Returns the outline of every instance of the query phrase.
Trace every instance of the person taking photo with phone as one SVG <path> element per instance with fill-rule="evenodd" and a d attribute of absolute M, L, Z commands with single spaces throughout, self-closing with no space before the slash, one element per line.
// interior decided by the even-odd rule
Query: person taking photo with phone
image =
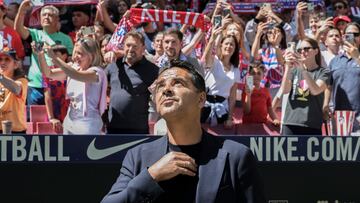
<path fill-rule="evenodd" d="M 203 54 L 202 62 L 204 62 L 205 74 L 205 79 L 207 91 L 207 97 L 205 105 L 202 111 L 201 122 L 209 122 L 213 125 L 218 124 L 224 124 L 225 129 L 233 126 L 233 122 L 232 117 L 234 112 L 236 99 L 236 93 L 237 85 L 240 81 L 240 73 L 238 68 L 239 62 L 239 44 L 236 38 L 232 35 L 223 36 L 215 56 L 212 54 L 215 40 L 219 34 L 221 34 L 223 27 L 221 26 L 217 28 L 213 28 L 211 36 Z"/>
<path fill-rule="evenodd" d="M 33 45 L 33 51 L 37 56 L 39 60 L 41 70 L 45 76 L 54 80 L 67 80 L 67 85 L 66 94 L 70 101 L 68 111 L 63 124 L 63 134 L 93 134 L 97 135 L 102 134 L 103 122 L 101 116 L 104 112 L 106 108 L 106 99 L 107 79 L 104 71 L 101 66 L 102 64 L 102 59 L 99 46 L 97 42 L 90 38 L 81 38 L 75 45 L 72 57 L 72 63 L 67 63 L 54 53 L 54 50 L 50 47 L 46 47 L 44 52 L 41 48 L 35 48 Z M 45 51 L 46 51 L 52 61 L 57 68 L 50 69 L 47 65 L 45 57 Z"/>
<path fill-rule="evenodd" d="M 282 135 L 321 135 L 322 117 L 322 108 L 324 97 L 323 93 L 327 86 L 329 77 L 329 71 L 321 66 L 321 55 L 317 41 L 311 38 L 305 38 L 297 45 L 296 53 L 289 49 L 287 49 L 284 56 L 286 62 L 284 76 L 282 82 L 280 91 L 284 94 L 290 93 L 286 106 L 283 124 L 282 125 Z"/>
<path fill-rule="evenodd" d="M 30 0 L 24 0 L 21 4 L 17 15 L 15 21 L 15 29 L 20 35 L 23 40 L 39 42 L 45 43 L 51 46 L 56 44 L 60 44 L 65 46 L 70 54 L 73 52 L 73 44 L 71 38 L 67 35 L 59 31 L 59 10 L 55 7 L 51 5 L 47 5 L 41 8 L 40 14 L 41 30 L 30 28 L 24 26 L 24 21 L 28 10 L 32 9 L 32 4 Z M 41 71 L 39 65 L 38 58 L 32 52 L 31 59 L 31 64 L 29 70 L 28 77 L 29 81 L 28 88 L 27 105 L 45 105 L 44 96 L 44 83 Z M 53 65 L 52 61 L 46 53 L 45 58 L 48 65 L 51 66 Z"/>
<path fill-rule="evenodd" d="M 345 30 L 345 33 L 343 37 L 343 45 L 344 53 L 336 56 L 330 63 L 329 67 L 330 71 L 330 87 L 331 93 L 327 94 L 325 98 L 324 109 L 324 114 L 328 114 L 330 111 L 330 96 L 333 100 L 333 110 L 335 111 L 339 110 L 340 111 L 344 110 L 355 111 L 355 117 L 360 116 L 360 70 L 360 55 L 359 51 L 360 45 L 360 24 L 352 22 L 348 24 Z M 353 127 L 353 133 L 360 129 L 359 123 L 355 120 Z"/>

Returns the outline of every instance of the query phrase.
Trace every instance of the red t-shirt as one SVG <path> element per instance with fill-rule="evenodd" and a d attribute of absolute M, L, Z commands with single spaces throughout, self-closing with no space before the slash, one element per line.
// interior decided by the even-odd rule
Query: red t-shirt
<path fill-rule="evenodd" d="M 8 47 L 15 50 L 18 58 L 23 59 L 25 56 L 25 52 L 23 44 L 19 34 L 13 29 L 11 27 L 7 26 L 4 26 L 6 27 L 2 30 L 0 30 L 0 34 L 2 34 L 3 38 L 3 45 L 4 47 Z"/>
<path fill-rule="evenodd" d="M 254 89 L 251 95 L 251 109 L 249 114 L 244 113 L 243 118 L 243 123 L 267 123 L 268 107 L 271 107 L 271 97 L 269 91 L 265 88 L 261 88 L 259 89 Z M 245 100 L 246 94 L 244 91 L 242 94 L 242 101 L 244 104 Z"/>

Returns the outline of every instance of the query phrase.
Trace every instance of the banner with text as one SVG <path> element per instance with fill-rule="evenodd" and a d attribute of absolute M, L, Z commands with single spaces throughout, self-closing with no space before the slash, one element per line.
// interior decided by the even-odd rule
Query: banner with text
<path fill-rule="evenodd" d="M 0 163 L 54 163 L 120 163 L 129 149 L 139 144 L 157 140 L 159 136 L 91 136 L 26 136 L 15 135 L 13 136 L 0 136 Z M 260 162 L 282 162 L 286 163 L 307 162 L 360 162 L 360 157 L 359 153 L 360 147 L 360 141 L 359 137 L 278 137 L 266 137 L 258 136 L 254 137 L 236 136 L 224 136 L 224 138 L 233 140 L 248 146 Z"/>

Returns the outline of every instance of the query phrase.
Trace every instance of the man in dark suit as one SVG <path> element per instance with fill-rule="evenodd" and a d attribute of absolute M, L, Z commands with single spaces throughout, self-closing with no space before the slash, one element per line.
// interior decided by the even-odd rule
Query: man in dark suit
<path fill-rule="evenodd" d="M 145 202 L 191 202 L 201 203 L 222 202 L 226 203 L 237 202 L 265 202 L 264 194 L 261 181 L 256 166 L 256 161 L 250 150 L 241 144 L 208 134 L 201 129 L 200 119 L 201 109 L 206 101 L 205 84 L 204 79 L 189 63 L 181 61 L 172 61 L 170 67 L 163 69 L 153 86 L 153 94 L 156 105 L 156 109 L 165 120 L 168 128 L 167 135 L 153 142 L 140 145 L 128 151 L 120 171 L 120 175 L 108 194 L 103 199 L 102 203 Z"/>

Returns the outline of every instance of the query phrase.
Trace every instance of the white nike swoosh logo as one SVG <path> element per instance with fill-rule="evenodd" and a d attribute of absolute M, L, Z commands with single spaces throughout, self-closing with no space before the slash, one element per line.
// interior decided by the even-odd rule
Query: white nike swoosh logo
<path fill-rule="evenodd" d="M 95 143 L 96 137 L 89 145 L 87 151 L 87 155 L 89 159 L 94 160 L 99 160 L 118 152 L 133 146 L 138 144 L 148 139 L 150 138 L 146 138 L 123 144 L 116 146 L 111 147 L 102 149 L 99 149 L 95 147 Z"/>

